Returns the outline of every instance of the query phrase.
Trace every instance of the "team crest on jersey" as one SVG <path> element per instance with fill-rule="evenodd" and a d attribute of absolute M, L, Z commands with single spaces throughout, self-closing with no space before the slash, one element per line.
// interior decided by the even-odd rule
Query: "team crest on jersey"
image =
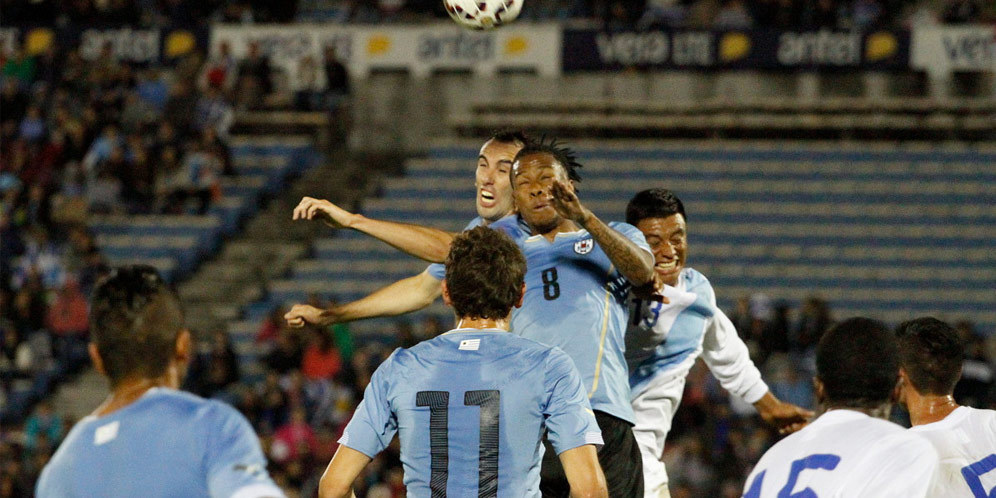
<path fill-rule="evenodd" d="M 574 245 L 574 250 L 577 254 L 584 255 L 589 253 L 593 249 L 594 245 L 593 239 L 589 238 L 576 242 Z"/>

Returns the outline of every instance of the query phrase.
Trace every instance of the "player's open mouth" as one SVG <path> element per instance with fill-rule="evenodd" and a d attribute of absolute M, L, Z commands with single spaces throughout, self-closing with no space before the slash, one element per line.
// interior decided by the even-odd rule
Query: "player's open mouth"
<path fill-rule="evenodd" d="M 486 207 L 492 207 L 495 203 L 495 195 L 491 192 L 484 189 L 479 190 L 480 203 Z"/>
<path fill-rule="evenodd" d="M 677 269 L 678 264 L 677 259 L 666 262 L 660 262 L 655 264 L 655 270 L 661 273 L 668 273 L 672 272 Z"/>

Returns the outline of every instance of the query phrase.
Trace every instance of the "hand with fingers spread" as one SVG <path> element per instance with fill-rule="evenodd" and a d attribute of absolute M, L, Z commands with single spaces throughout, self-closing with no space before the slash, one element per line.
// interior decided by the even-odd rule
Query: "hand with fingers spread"
<path fill-rule="evenodd" d="M 289 326 L 293 328 L 299 328 L 303 327 L 307 324 L 323 326 L 334 323 L 334 319 L 329 311 L 308 305 L 296 304 L 283 316 Z"/>
<path fill-rule="evenodd" d="M 551 188 L 552 199 L 554 207 L 561 216 L 583 226 L 584 222 L 588 217 L 590 213 L 581 203 L 575 192 L 566 183 L 559 181 L 555 181 Z"/>
<path fill-rule="evenodd" d="M 308 197 L 304 197 L 293 211 L 292 220 L 307 220 L 320 219 L 333 228 L 350 228 L 357 215 L 349 212 L 341 208 L 327 200 Z"/>

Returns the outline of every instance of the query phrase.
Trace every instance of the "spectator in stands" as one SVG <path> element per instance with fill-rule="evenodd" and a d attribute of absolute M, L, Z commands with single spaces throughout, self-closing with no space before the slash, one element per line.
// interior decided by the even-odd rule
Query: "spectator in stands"
<path fill-rule="evenodd" d="M 55 413 L 49 400 L 44 400 L 39 403 L 34 412 L 26 421 L 24 434 L 25 438 L 25 448 L 30 451 L 35 450 L 39 445 L 39 441 L 42 437 L 46 438 L 49 443 L 56 444 L 61 440 L 64 433 L 64 429 L 61 417 Z"/>
<path fill-rule="evenodd" d="M 271 345 L 276 342 L 283 330 L 286 322 L 283 318 L 285 312 L 285 307 L 281 306 L 275 306 L 263 321 L 256 335 L 254 340 L 256 344 Z"/>
<path fill-rule="evenodd" d="M 232 107 L 223 97 L 220 87 L 209 84 L 195 106 L 194 130 L 203 131 L 209 129 L 213 131 L 217 137 L 227 137 L 234 118 Z"/>
<path fill-rule="evenodd" d="M 3 123 L 19 123 L 24 116 L 29 105 L 29 101 L 26 95 L 19 89 L 18 80 L 14 77 L 5 77 L 3 78 L 2 89 L 0 92 L 0 108 L 4 109 L 1 117 Z"/>
<path fill-rule="evenodd" d="M 317 448 L 317 439 L 314 431 L 307 422 L 307 413 L 303 407 L 297 407 L 291 410 L 290 421 L 276 430 L 273 443 L 269 454 L 277 463 L 287 463 L 296 459 L 304 453 L 313 454 Z"/>
<path fill-rule="evenodd" d="M 46 135 L 46 125 L 42 118 L 40 109 L 37 106 L 33 105 L 27 108 L 25 116 L 22 120 L 19 127 L 19 137 L 30 143 L 38 143 L 44 139 Z"/>
<path fill-rule="evenodd" d="M 798 351 L 809 351 L 813 349 L 823 334 L 833 323 L 827 303 L 821 299 L 815 296 L 810 296 L 805 300 L 801 312 L 801 316 L 794 335 L 794 349 Z"/>
<path fill-rule="evenodd" d="M 73 278 L 68 278 L 49 308 L 47 318 L 47 326 L 53 337 L 53 346 L 57 359 L 64 365 L 71 365 L 80 359 L 86 358 L 86 347 L 88 327 L 88 307 L 86 297 L 82 294 L 78 282 Z"/>
<path fill-rule="evenodd" d="M 753 26 L 753 20 L 743 0 L 727 0 L 717 14 L 713 22 L 713 27 L 722 30 L 741 30 L 748 29 Z"/>
<path fill-rule="evenodd" d="M 13 52 L 0 71 L 4 77 L 10 77 L 16 79 L 23 88 L 28 88 L 34 80 L 36 72 L 35 63 L 35 59 L 27 54 L 23 49 L 17 47 Z"/>
<path fill-rule="evenodd" d="M 302 352 L 296 341 L 296 332 L 285 328 L 279 335 L 274 349 L 264 358 L 264 362 L 270 370 L 282 375 L 287 374 L 301 366 L 302 362 Z"/>
<path fill-rule="evenodd" d="M 236 80 L 238 68 L 237 62 L 231 52 L 231 46 L 226 40 L 219 44 L 217 52 L 209 58 L 205 65 L 201 74 L 200 83 L 200 88 L 205 89 L 211 86 L 227 91 L 233 87 Z"/>
<path fill-rule="evenodd" d="M 311 55 L 306 55 L 299 60 L 298 66 L 293 84 L 294 90 L 294 105 L 297 110 L 304 111 L 309 111 L 321 109 L 320 101 L 322 96 L 318 76 L 318 68 L 314 59 Z"/>
<path fill-rule="evenodd" d="M 330 379 L 339 374 L 342 369 L 342 359 L 334 344 L 332 337 L 326 330 L 314 329 L 311 333 L 311 338 L 302 358 L 301 369 L 306 378 L 313 381 Z"/>
<path fill-rule="evenodd" d="M 254 41 L 249 44 L 246 58 L 238 64 L 238 83 L 239 87 L 238 96 L 243 99 L 237 104 L 244 108 L 257 108 L 261 106 L 263 98 L 271 93 L 273 89 L 272 72 L 268 57 L 261 53 L 259 43 Z"/>

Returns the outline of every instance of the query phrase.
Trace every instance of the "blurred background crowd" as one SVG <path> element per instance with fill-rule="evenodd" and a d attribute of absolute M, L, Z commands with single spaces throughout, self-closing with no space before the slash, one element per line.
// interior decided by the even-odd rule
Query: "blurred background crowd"
<path fill-rule="evenodd" d="M 996 18 L 996 5 L 984 0 L 613 0 L 528 0 L 524 5 L 521 18 L 532 20 L 573 20 L 595 22 L 617 29 L 658 26 L 727 29 L 743 29 L 753 27 L 862 29 L 907 26 L 912 23 L 959 23 Z M 408 22 L 448 17 L 440 0 L 301 0 L 276 4 L 259 0 L 41 0 L 29 2 L 5 0 L 0 4 L 6 22 L 31 24 L 100 23 L 144 26 L 205 24 L 215 22 L 239 23 L 338 22 L 364 23 L 385 22 Z"/>

